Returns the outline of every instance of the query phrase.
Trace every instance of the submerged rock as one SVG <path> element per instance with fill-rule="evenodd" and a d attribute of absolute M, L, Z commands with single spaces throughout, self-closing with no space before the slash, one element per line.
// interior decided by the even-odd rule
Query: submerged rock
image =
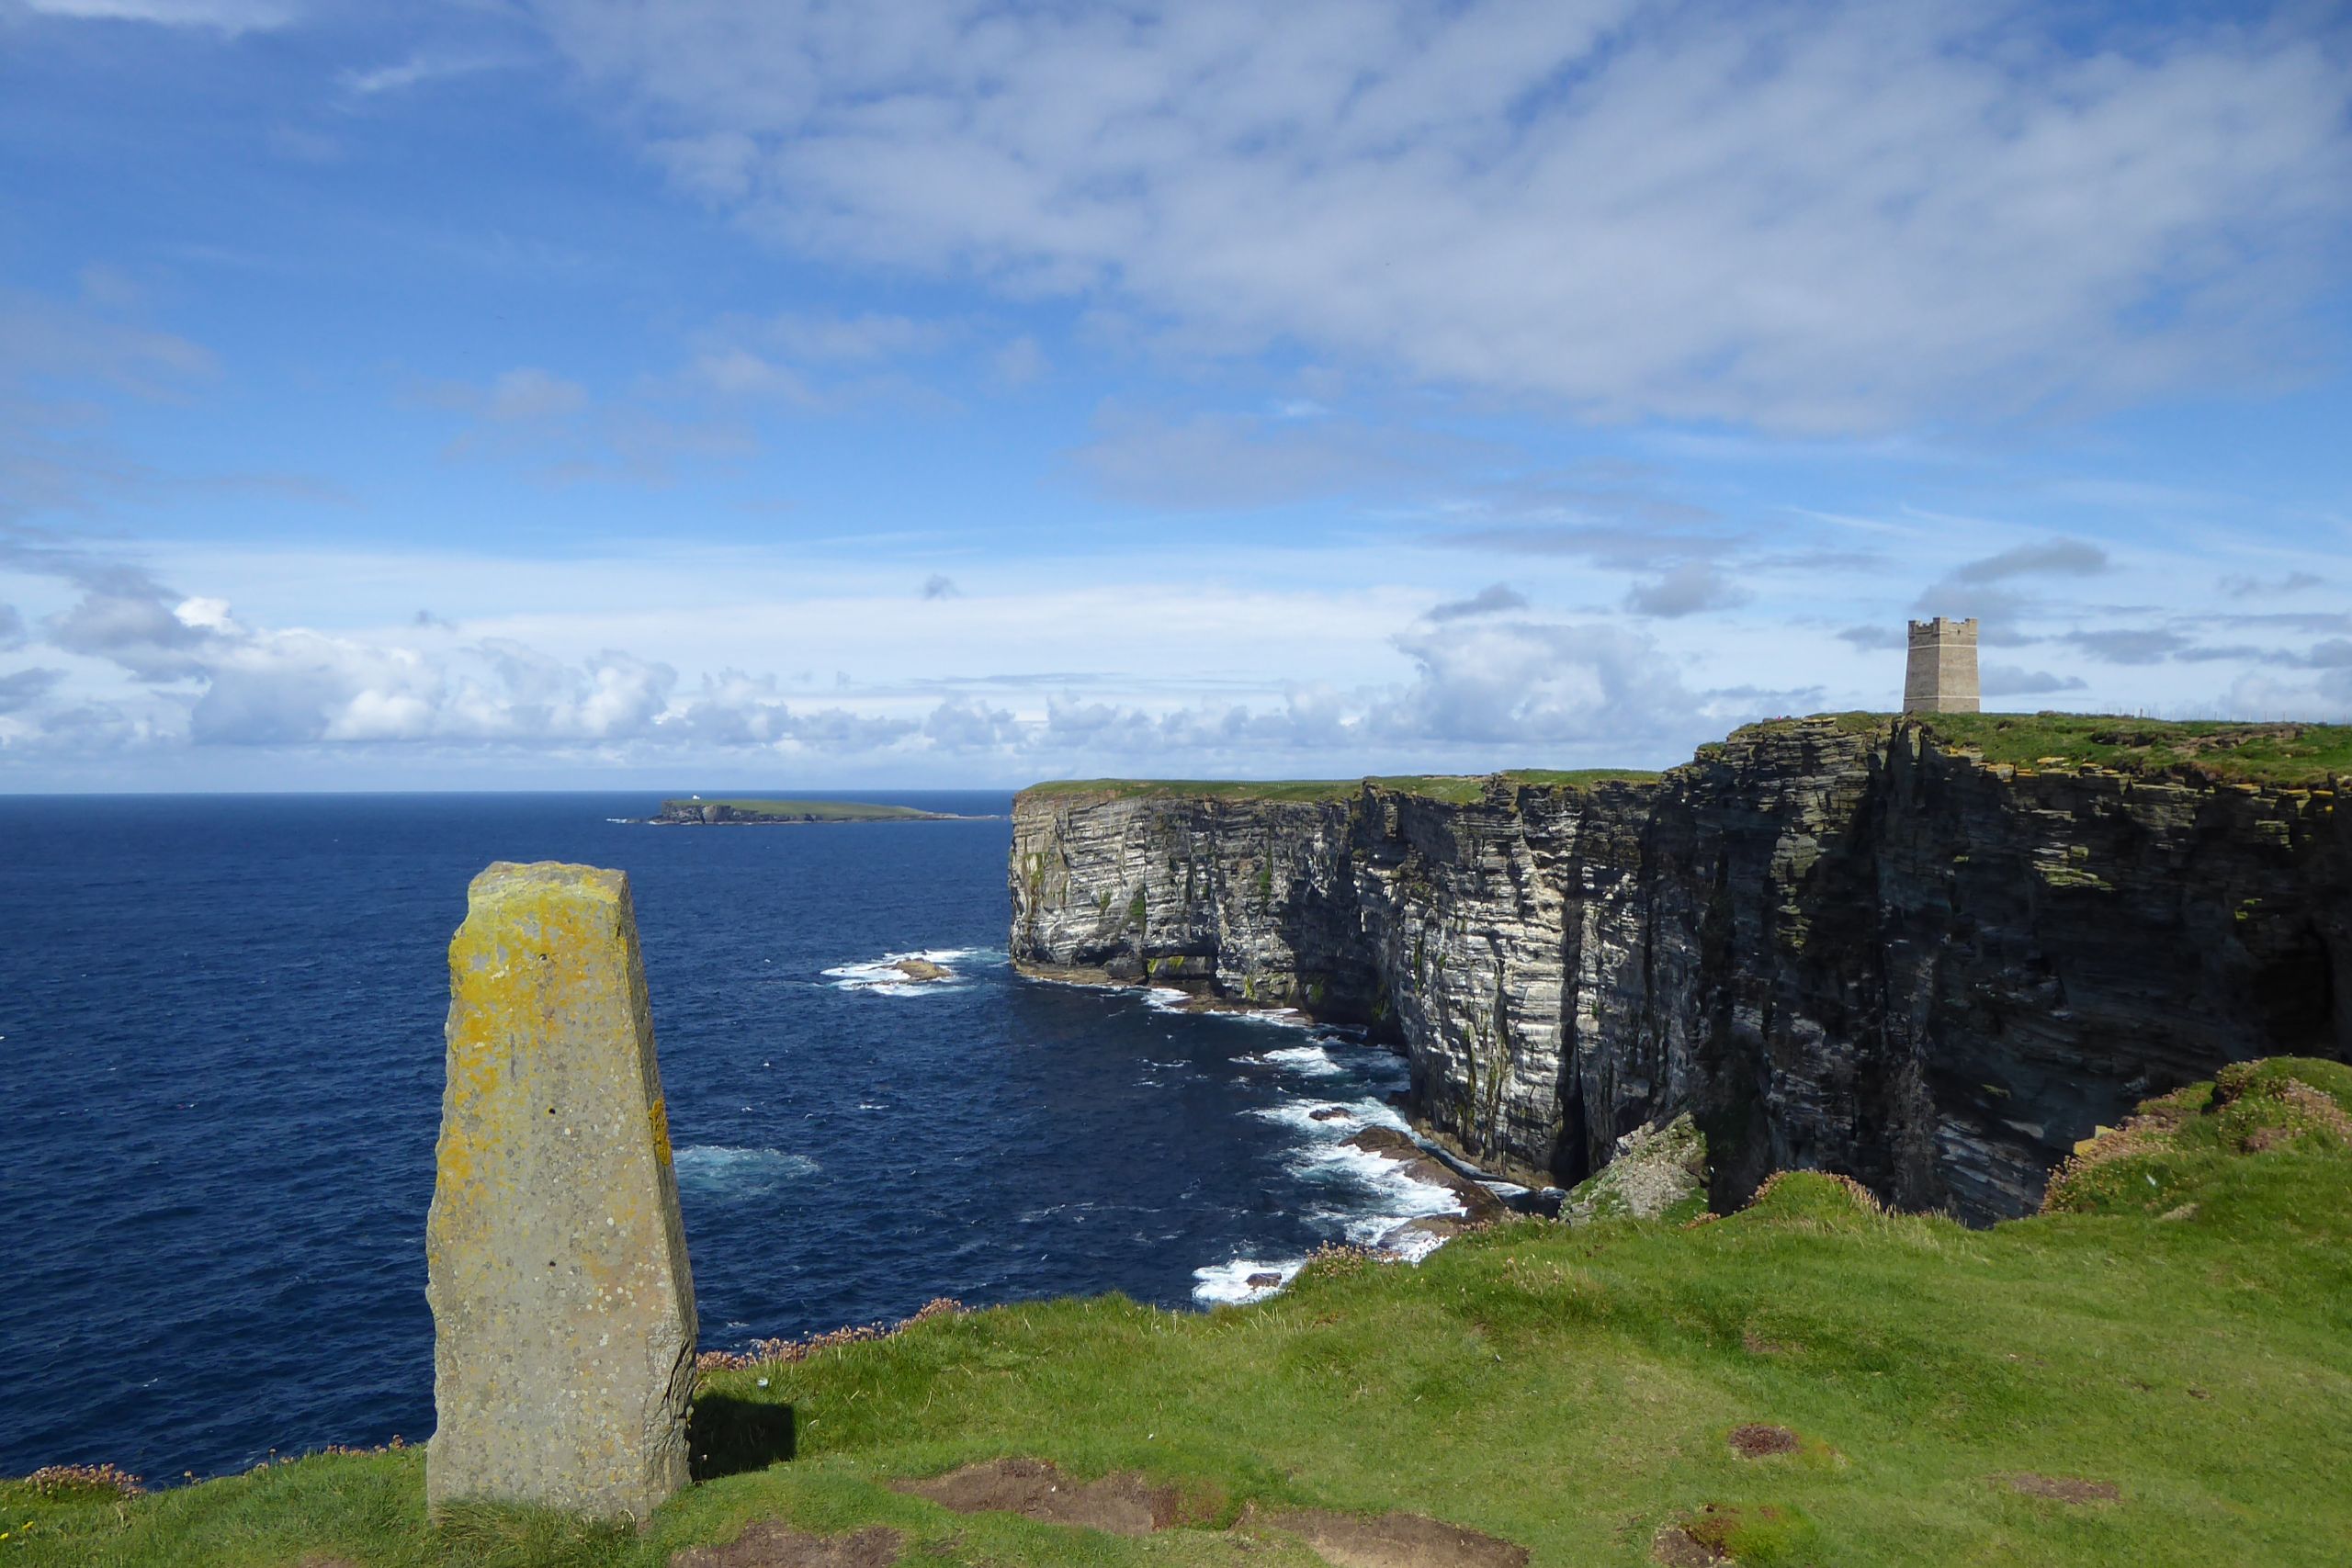
<path fill-rule="evenodd" d="M 1460 1223 L 1477 1224 L 1505 1216 L 1508 1206 L 1489 1189 L 1421 1148 L 1410 1136 L 1387 1126 L 1372 1126 L 1341 1140 L 1344 1145 L 1396 1162 L 1411 1179 L 1448 1190 L 1461 1205 Z"/>

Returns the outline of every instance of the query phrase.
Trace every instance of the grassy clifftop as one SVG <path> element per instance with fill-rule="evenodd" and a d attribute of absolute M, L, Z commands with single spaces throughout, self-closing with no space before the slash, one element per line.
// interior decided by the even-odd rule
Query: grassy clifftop
<path fill-rule="evenodd" d="M 1909 719 L 1948 745 L 1973 750 L 1986 761 L 2033 770 L 2071 771 L 2089 765 L 2128 773 L 2294 787 L 2326 787 L 2334 777 L 2352 775 L 2352 725 L 2158 720 L 2060 713 L 2010 714 L 1913 714 Z M 1490 780 L 1533 788 L 1586 789 L 1605 783 L 1655 783 L 1662 774 L 1636 769 L 1523 770 L 1484 775 L 1402 775 L 1339 780 L 1249 781 L 1100 779 L 1043 783 L 1022 792 L 1030 796 L 1156 797 L 1315 802 L 1350 799 L 1367 784 L 1396 792 L 1460 805 L 1480 799 Z M 1851 732 L 1884 731 L 1900 716 L 1886 713 L 1853 712 L 1819 716 Z M 1811 720 L 1774 719 L 1745 728 L 1767 731 Z"/>
<path fill-rule="evenodd" d="M 1025 795 L 1050 798 L 1059 796 L 1158 797 L 1315 802 L 1345 800 L 1355 795 L 1366 785 L 1461 805 L 1479 800 L 1491 779 L 1508 785 L 1552 789 L 1581 789 L 1606 783 L 1650 783 L 1661 777 L 1657 773 L 1626 769 L 1549 770 L 1523 769 L 1482 775 L 1378 775 L 1357 779 L 1299 781 L 1234 781 L 1103 779 L 1052 782 L 1033 785 L 1022 792 Z"/>
<path fill-rule="evenodd" d="M 424 1530 L 418 1451 L 320 1456 L 156 1495 L 118 1500 L 102 1486 L 52 1498 L 22 1483 L 0 1484 L 0 1561 L 181 1568 L 483 1563 L 650 1568 L 772 1517 L 820 1535 L 879 1529 L 861 1540 L 910 1564 L 1228 1564 L 1306 1568 L 1321 1561 L 1272 1510 L 1423 1514 L 1525 1548 L 1538 1567 L 1724 1561 L 1751 1564 L 2342 1564 L 2352 1532 L 2342 1448 L 2352 1408 L 2352 1069 L 2289 1060 L 2244 1068 L 2161 1100 L 2084 1148 L 2053 1187 L 2052 1213 L 1974 1232 L 1939 1219 L 1886 1215 L 1834 1177 L 1781 1177 L 1747 1212 L 1706 1223 L 1507 1224 L 1455 1241 L 1418 1269 L 1334 1256 L 1267 1303 L 1203 1314 L 1161 1313 L 1113 1296 L 933 1316 L 888 1338 L 797 1348 L 759 1365 L 705 1373 L 698 1406 L 705 1481 L 668 1506 L 646 1537 L 488 1509 Z M 956 1513 L 891 1485 L 1004 1455 L 1054 1461 L 1071 1479 L 1128 1474 L 1185 1526 L 1132 1539 L 1004 1513 Z M 887 1557 L 744 1553 L 687 1564 L 868 1564 Z"/>
<path fill-rule="evenodd" d="M 2154 720 L 2056 713 L 1915 715 L 1923 727 L 1943 740 L 1979 751 L 1985 761 L 2023 767 L 2061 769 L 2090 765 L 2142 773 L 2176 773 L 2221 781 L 2310 786 L 2352 772 L 2352 725 Z"/>

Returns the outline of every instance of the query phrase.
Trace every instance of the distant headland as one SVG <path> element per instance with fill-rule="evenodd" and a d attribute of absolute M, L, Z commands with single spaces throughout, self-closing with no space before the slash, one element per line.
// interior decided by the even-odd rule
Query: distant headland
<path fill-rule="evenodd" d="M 930 811 L 909 807 L 839 800 L 784 799 L 738 797 L 707 799 L 695 795 L 663 800 L 658 815 L 642 820 L 658 825 L 741 825 L 933 821 L 981 819 L 973 816 Z"/>

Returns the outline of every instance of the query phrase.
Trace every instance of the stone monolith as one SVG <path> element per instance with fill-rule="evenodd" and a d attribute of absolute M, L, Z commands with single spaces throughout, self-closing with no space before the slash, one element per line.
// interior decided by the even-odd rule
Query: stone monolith
<path fill-rule="evenodd" d="M 434 1316 L 436 1427 L 426 1459 L 427 1506 L 471 1497 L 520 1501 L 603 1517 L 643 1518 L 689 1480 L 685 1425 L 697 1326 L 645 982 L 628 879 L 620 872 L 553 863 L 496 863 L 469 885 L 468 916 L 451 942 L 446 1085 L 435 1190 L 427 1223 L 428 1299 Z"/>

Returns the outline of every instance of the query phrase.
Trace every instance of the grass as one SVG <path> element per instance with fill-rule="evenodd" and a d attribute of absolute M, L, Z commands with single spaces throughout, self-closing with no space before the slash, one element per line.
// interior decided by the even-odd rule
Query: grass
<path fill-rule="evenodd" d="M 1245 1553 L 1216 1531 L 1115 1540 L 1004 1516 L 953 1516 L 883 1484 L 1000 1454 L 1042 1456 L 1084 1476 L 1132 1469 L 1222 1498 L 1221 1522 L 1249 1502 L 1427 1513 L 1527 1544 L 1537 1565 L 1645 1564 L 1659 1528 L 1680 1519 L 1755 1565 L 2343 1563 L 2352 1531 L 2342 1442 L 2352 1427 L 2352 1154 L 2339 1135 L 2352 1070 L 2291 1061 L 2233 1072 L 2157 1102 L 2063 1179 L 2059 1212 L 1973 1232 L 1939 1218 L 1881 1215 L 1830 1177 L 1783 1177 L 1747 1212 L 1696 1226 L 1622 1221 L 1578 1228 L 1520 1220 L 1453 1242 L 1418 1269 L 1332 1258 L 1265 1304 L 1175 1314 L 1114 1298 L 1057 1301 L 930 1319 L 892 1337 L 705 1378 L 701 1400 L 744 1416 L 790 1407 L 794 1457 L 697 1483 L 639 1538 L 516 1510 L 476 1509 L 438 1533 L 424 1528 L 419 1451 L 317 1457 L 144 1497 L 41 1497 L 24 1483 L 0 1483 L 0 1561 L 86 1568 L 289 1568 L 310 1553 L 377 1568 L 483 1562 L 524 1568 L 652 1568 L 685 1544 L 727 1540 L 749 1519 L 777 1516 L 822 1532 L 885 1523 L 908 1533 L 910 1563 L 1148 1565 L 1237 1562 Z M 2115 1483 L 2120 1501 L 2072 1504 L 2016 1490 L 2019 1474 Z M 1748 1421 L 1792 1427 L 1796 1452 L 1742 1461 L 1725 1437 Z M 1314 1561 L 1278 1542 L 1245 1555 L 1267 1568 Z"/>
<path fill-rule="evenodd" d="M 2128 773 L 2286 786 L 2325 786 L 2338 775 L 2352 774 L 2352 725 L 2162 720 L 2047 712 L 1907 715 L 1944 743 L 1975 750 L 1988 762 L 2066 772 L 2088 763 Z M 1105 795 L 1333 803 L 1352 798 L 1367 784 L 1455 805 L 1480 800 L 1491 779 L 1532 788 L 1585 790 L 1608 783 L 1645 784 L 1660 779 L 1658 773 L 1626 769 L 1511 770 L 1490 775 L 1409 775 L 1317 781 L 1082 780 L 1038 784 L 1022 793 L 1033 796 Z M 1760 721 L 1747 729 L 1771 730 L 1827 719 L 1844 733 L 1863 734 L 1886 730 L 1899 716 L 1860 711 Z M 1721 752 L 1717 743 L 1701 749 L 1702 758 Z"/>
<path fill-rule="evenodd" d="M 1356 797 L 1367 784 L 1394 792 L 1455 804 L 1474 803 L 1482 797 L 1490 780 L 1538 789 L 1587 789 L 1607 783 L 1651 784 L 1662 776 L 1657 773 L 1628 769 L 1540 770 L 1527 769 L 1481 775 L 1378 775 L 1349 780 L 1225 781 L 1106 779 L 1050 782 L 1029 786 L 1023 795 L 1046 798 L 1102 795 L 1112 798 L 1157 797 L 1318 803 L 1340 802 Z"/>
<path fill-rule="evenodd" d="M 906 807 L 832 800 L 775 799 L 750 797 L 716 797 L 709 799 L 672 799 L 662 802 L 662 812 L 687 811 L 705 806 L 722 806 L 746 816 L 797 821 L 875 821 L 942 819 L 942 814 Z"/>
<path fill-rule="evenodd" d="M 2061 713 L 2013 714 L 1979 713 L 1913 716 L 1938 739 L 1978 750 L 1987 761 L 2056 770 L 2087 763 L 2135 773 L 2177 773 L 2222 781 L 2288 785 L 2324 784 L 2337 774 L 2352 773 L 2352 726 L 2295 723 L 2260 724 L 2217 721 L 2167 721 Z"/>

